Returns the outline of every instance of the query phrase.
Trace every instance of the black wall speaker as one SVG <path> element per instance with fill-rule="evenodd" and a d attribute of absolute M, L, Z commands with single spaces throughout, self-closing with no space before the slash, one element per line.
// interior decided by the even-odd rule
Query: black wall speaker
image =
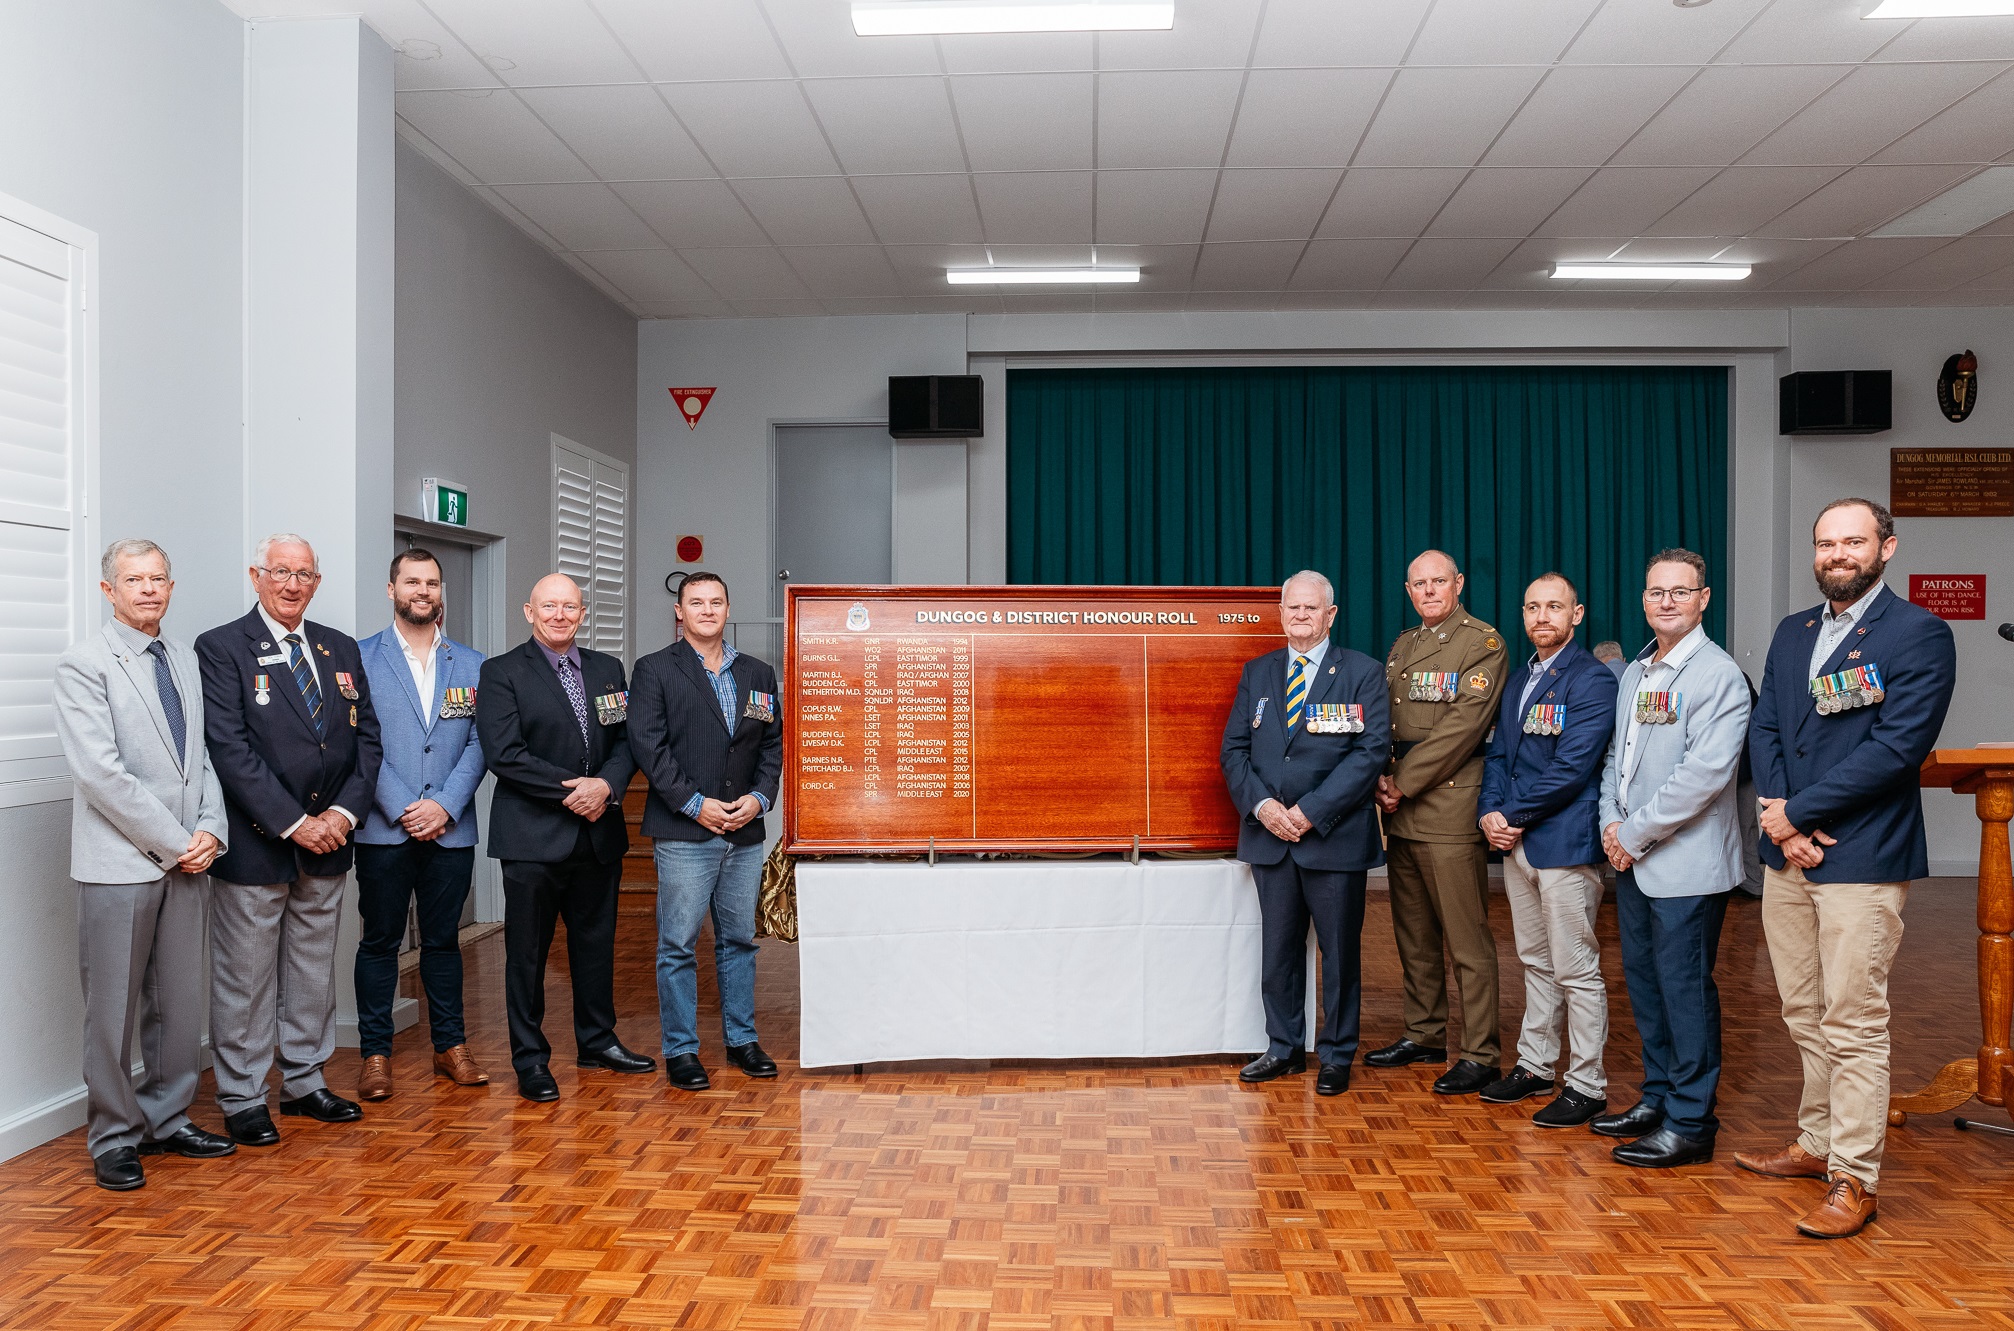
<path fill-rule="evenodd" d="M 1889 430 L 1892 425 L 1892 373 L 1886 370 L 1810 371 L 1784 375 L 1779 381 L 1779 431 L 1784 435 L 1869 434 Z"/>
<path fill-rule="evenodd" d="M 892 376 L 889 380 L 889 432 L 896 439 L 943 439 L 983 437 L 983 393 L 981 376 Z"/>

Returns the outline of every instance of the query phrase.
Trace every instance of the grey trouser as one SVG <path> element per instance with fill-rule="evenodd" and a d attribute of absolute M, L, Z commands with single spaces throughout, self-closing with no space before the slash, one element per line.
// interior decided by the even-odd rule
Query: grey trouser
<path fill-rule="evenodd" d="M 335 957 L 344 876 L 301 876 L 289 883 L 250 886 L 218 882 L 211 908 L 212 977 L 211 1034 L 218 1103 L 227 1115 L 263 1104 L 277 1046 L 283 1099 L 298 1099 L 326 1086 L 321 1069 L 333 1054 L 335 1038 L 334 999 Z"/>
<path fill-rule="evenodd" d="M 1533 868 L 1521 841 L 1503 861 L 1506 892 L 1510 905 L 1516 947 L 1523 966 L 1526 1002 L 1518 1053 L 1518 1064 L 1540 1077 L 1552 1079 L 1562 1061 L 1561 1080 L 1581 1094 L 1599 1098 L 1605 1094 L 1604 1049 L 1607 1036 L 1607 1002 L 1594 923 L 1604 888 L 1597 865 Z"/>
<path fill-rule="evenodd" d="M 79 883 L 79 965 L 84 998 L 83 1069 L 87 1098 L 87 1149 L 92 1156 L 170 1136 L 186 1124 L 199 1079 L 204 977 L 202 966 L 204 914 L 209 878 L 173 872 L 151 882 L 128 884 Z M 145 1073 L 137 1088 L 130 1072 L 136 1039 Z"/>

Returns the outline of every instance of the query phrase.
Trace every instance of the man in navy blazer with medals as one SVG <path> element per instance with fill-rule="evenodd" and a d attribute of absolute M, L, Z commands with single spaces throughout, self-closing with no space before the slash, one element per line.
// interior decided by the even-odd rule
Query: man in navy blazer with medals
<path fill-rule="evenodd" d="M 268 1147 L 280 1139 L 265 1106 L 266 1082 L 278 1050 L 282 1113 L 341 1123 L 361 1118 L 360 1106 L 327 1090 L 323 1068 L 333 1052 L 336 945 L 344 881 L 353 861 L 351 834 L 371 807 L 381 758 L 380 734 L 357 643 L 350 636 L 304 618 L 321 578 L 315 552 L 301 536 L 279 533 L 260 542 L 250 574 L 259 603 L 247 616 L 199 636 L 208 747 L 226 800 L 230 848 L 213 865 L 211 1038 L 218 1097 L 231 1136 L 242 1144 Z"/>
<path fill-rule="evenodd" d="M 1281 619 L 1288 645 L 1246 663 L 1225 729 L 1220 758 L 1230 795 L 1243 816 L 1237 857 L 1252 866 L 1262 911 L 1262 994 L 1269 1047 L 1238 1074 L 1244 1082 L 1258 1082 L 1305 1071 L 1306 934 L 1312 918 L 1321 955 L 1323 1022 L 1316 1039 L 1319 1095 L 1346 1092 L 1359 1039 L 1361 939 L 1366 871 L 1385 862 L 1373 798 L 1389 752 L 1389 715 L 1382 669 L 1368 657 L 1328 642 L 1336 612 L 1332 586 L 1322 574 L 1304 569 L 1282 587 Z"/>
<path fill-rule="evenodd" d="M 1851 497 L 1827 505 L 1814 524 L 1814 573 L 1826 603 L 1784 618 L 1774 636 L 1749 737 L 1765 864 L 1762 918 L 1787 1026 L 1801 1056 L 1804 1083 L 1796 1139 L 1775 1154 L 1737 1154 L 1738 1165 L 1763 1175 L 1827 1180 L 1827 1194 L 1796 1228 L 1808 1237 L 1831 1238 L 1855 1234 L 1874 1218 L 1889 1099 L 1889 974 L 1899 942 L 1908 883 L 1929 873 L 1918 773 L 1940 732 L 1955 684 L 1955 644 L 1948 624 L 1886 588 L 1881 577 L 1897 546 L 1892 515 L 1877 502 Z"/>
<path fill-rule="evenodd" d="M 623 1047 L 615 1035 L 613 956 L 618 891 L 628 838 L 620 801 L 636 769 L 627 740 L 627 687 L 621 660 L 576 644 L 585 609 L 580 588 L 568 576 L 554 573 L 537 582 L 523 611 L 533 630 L 530 641 L 484 662 L 480 674 L 477 728 L 488 767 L 497 780 L 491 804 L 490 855 L 501 861 L 505 895 L 506 1004 L 514 1070 L 524 1099 L 554 1101 L 560 1094 L 549 1068 L 551 1047 L 543 1032 L 545 967 L 558 919 L 566 920 L 578 1067 L 649 1073 L 657 1064 Z"/>
<path fill-rule="evenodd" d="M 1524 969 L 1526 1004 L 1517 1062 L 1509 1074 L 1479 1092 L 1484 1102 L 1511 1103 L 1554 1090 L 1556 1074 L 1564 1089 L 1532 1118 L 1539 1127 L 1578 1127 L 1606 1111 L 1604 1053 L 1607 1031 L 1607 1003 L 1595 925 L 1603 890 L 1599 803 L 1602 767 L 1613 731 L 1618 684 L 1616 675 L 1573 639 L 1586 611 L 1572 582 L 1560 573 L 1546 573 L 1528 586 L 1522 607 L 1526 633 L 1537 649 L 1524 670 L 1507 678 L 1484 770 L 1479 825 L 1490 845 L 1504 855 L 1504 878 L 1517 950 Z"/>
<path fill-rule="evenodd" d="M 703 921 L 711 915 L 726 1057 L 750 1077 L 775 1077 L 778 1069 L 757 1041 L 754 994 L 757 952 L 754 932 L 763 860 L 763 816 L 773 807 L 781 776 L 784 737 L 774 669 L 722 640 L 730 608 L 726 586 L 716 574 L 695 571 L 678 589 L 678 614 L 686 636 L 638 662 L 632 695 L 631 746 L 650 785 L 642 832 L 653 839 L 659 884 L 657 973 L 665 1069 L 673 1087 L 706 1090 L 711 1083 L 698 1057 L 696 944 Z"/>

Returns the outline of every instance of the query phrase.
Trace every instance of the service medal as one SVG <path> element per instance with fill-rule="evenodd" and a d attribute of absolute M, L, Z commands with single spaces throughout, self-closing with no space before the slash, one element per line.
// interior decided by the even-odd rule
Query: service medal
<path fill-rule="evenodd" d="M 268 705 L 270 700 L 270 683 L 269 676 L 265 674 L 255 674 L 254 682 L 255 696 L 254 700 L 257 705 L 262 706 Z"/>

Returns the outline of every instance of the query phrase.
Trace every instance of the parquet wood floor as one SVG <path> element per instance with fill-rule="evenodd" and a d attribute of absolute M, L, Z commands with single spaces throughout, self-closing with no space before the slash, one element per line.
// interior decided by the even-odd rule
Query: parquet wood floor
<path fill-rule="evenodd" d="M 470 949 L 471 1041 L 499 1083 L 469 1091 L 430 1078 L 423 1030 L 399 1038 L 396 1096 L 347 1128 L 282 1119 L 283 1144 L 216 1162 L 150 1158 L 146 1188 L 119 1196 L 92 1186 L 79 1132 L 0 1166 L 0 1327 L 231 1329 L 631 1327 L 876 1329 L 1473 1327 L 2014 1328 L 2014 1140 L 1953 1132 L 1949 1115 L 1924 1117 L 1891 1134 L 1880 1219 L 1862 1238 L 1817 1244 L 1791 1232 L 1819 1185 L 1765 1181 L 1732 1168 L 1732 1152 L 1789 1136 L 1798 1084 L 1752 902 L 1735 900 L 1719 966 L 1727 1016 L 1720 1160 L 1656 1174 L 1614 1165 L 1601 1138 L 1533 1128 L 1530 1110 L 1431 1096 L 1432 1069 L 1359 1071 L 1350 1095 L 1318 1100 L 1309 1077 L 1243 1088 L 1230 1058 L 1119 1064 L 912 1065 L 817 1077 L 797 1071 L 794 948 L 765 946 L 760 995 L 765 1043 L 786 1067 L 771 1083 L 720 1070 L 717 1012 L 708 988 L 702 1033 L 718 1089 L 691 1097 L 644 1078 L 555 1067 L 564 1099 L 532 1106 L 512 1093 L 502 1031 L 500 934 Z M 1950 879 L 1916 889 L 1895 983 L 1898 1084 L 1912 1085 L 1976 1043 L 1972 885 Z M 620 932 L 622 1036 L 633 1048 L 657 1049 L 648 899 L 626 898 Z M 1373 1044 L 1397 1034 L 1400 1002 L 1386 901 L 1374 892 L 1366 935 L 1365 1036 Z M 1609 1063 L 1618 1101 L 1634 1091 L 1634 1037 L 1613 948 L 1613 905 L 1602 912 L 1615 1008 Z M 1523 1003 L 1505 909 L 1497 899 L 1507 1033 Z M 354 1087 L 355 1054 L 339 1051 L 332 1083 Z M 198 1121 L 219 1126 L 206 1083 Z M 1958 1112 L 2006 1121 L 1977 1103 Z"/>

